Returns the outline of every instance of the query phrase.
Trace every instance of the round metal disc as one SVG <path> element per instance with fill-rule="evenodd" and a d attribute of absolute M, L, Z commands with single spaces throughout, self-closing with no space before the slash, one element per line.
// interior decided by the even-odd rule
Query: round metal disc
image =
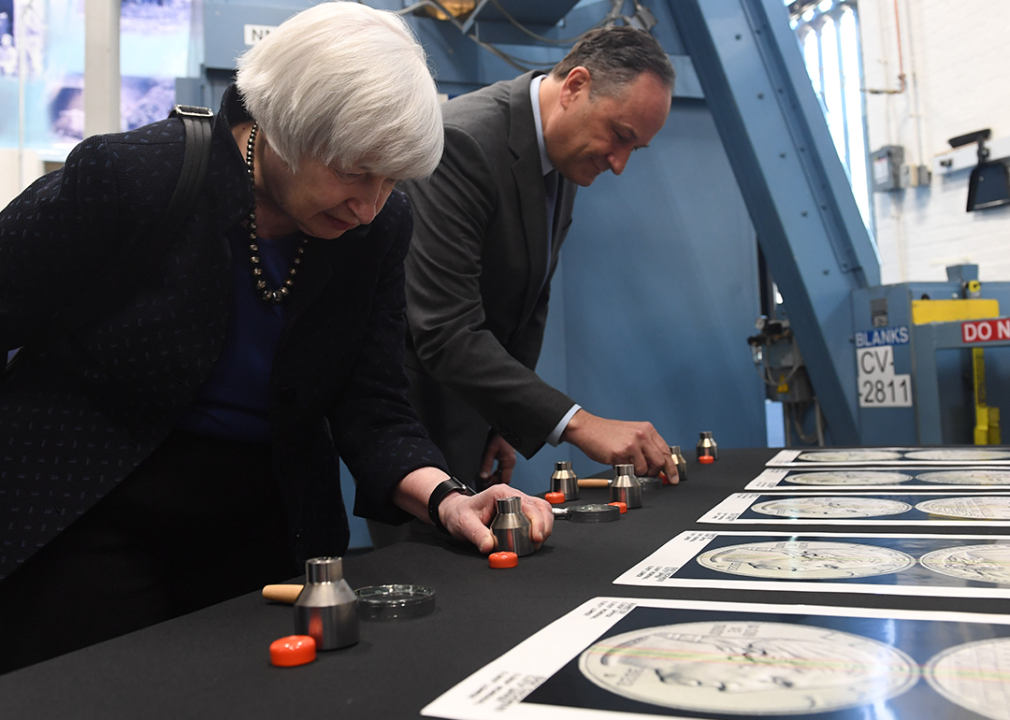
<path fill-rule="evenodd" d="M 643 491 L 651 491 L 661 489 L 663 485 L 662 481 L 659 477 L 643 476 L 638 476 L 637 478 Z"/>
<path fill-rule="evenodd" d="M 364 587 L 355 591 L 358 598 L 358 614 L 361 619 L 370 620 L 391 620 L 423 617 L 434 611 L 435 605 L 434 589 L 416 585 L 391 584 Z"/>
<path fill-rule="evenodd" d="M 620 511 L 618 507 L 612 505 L 600 504 L 589 504 L 568 508 L 568 518 L 571 522 L 578 523 L 598 523 L 613 522 L 619 520 L 620 516 Z"/>

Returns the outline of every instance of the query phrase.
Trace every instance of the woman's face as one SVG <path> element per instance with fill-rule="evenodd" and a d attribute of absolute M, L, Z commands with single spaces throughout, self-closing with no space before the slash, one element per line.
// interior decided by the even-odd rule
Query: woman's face
<path fill-rule="evenodd" d="M 264 141 L 259 170 L 262 182 L 257 184 L 257 213 L 263 217 L 257 224 L 272 237 L 282 236 L 298 230 L 312 237 L 323 239 L 336 239 L 352 228 L 371 223 L 383 207 L 395 185 L 395 179 L 369 173 L 366 168 L 354 168 L 349 171 L 341 171 L 308 157 L 302 158 L 295 173 L 290 172 L 286 163 Z"/>

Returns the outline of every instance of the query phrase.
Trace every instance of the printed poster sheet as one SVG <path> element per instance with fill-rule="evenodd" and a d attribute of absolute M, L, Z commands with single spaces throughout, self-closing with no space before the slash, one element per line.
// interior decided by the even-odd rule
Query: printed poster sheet
<path fill-rule="evenodd" d="M 970 527 L 975 526 L 1010 527 L 1010 493 L 995 494 L 917 493 L 833 494 L 804 494 L 800 495 L 745 493 L 736 493 L 728 497 L 700 518 L 699 523 L 791 524 L 911 526 L 936 525 Z"/>
<path fill-rule="evenodd" d="M 765 464 L 769 467 L 808 468 L 838 466 L 852 467 L 865 466 L 898 466 L 905 465 L 956 466 L 984 465 L 991 466 L 1010 466 L 1010 448 L 1001 446 L 949 448 L 921 447 L 839 448 L 783 449 Z"/>
<path fill-rule="evenodd" d="M 839 720 L 1010 720 L 1010 616 L 829 607 L 683 601 L 604 597 L 591 600 L 547 626 L 428 705 L 421 715 L 461 720 L 595 720 L 664 717 L 699 719 L 753 718 Z"/>
<path fill-rule="evenodd" d="M 1010 598 L 1010 536 L 954 535 L 867 534 L 822 533 L 814 534 L 687 531 L 677 536 L 613 582 L 620 585 L 674 588 L 682 587 L 813 592 L 851 592 L 876 594 L 986 598 Z"/>
<path fill-rule="evenodd" d="M 770 489 L 796 491 L 819 490 L 857 490 L 869 487 L 875 490 L 929 490 L 952 489 L 975 491 L 993 487 L 1010 489 L 1010 468 L 916 468 L 903 466 L 899 468 L 879 469 L 875 468 L 815 468 L 811 469 L 767 468 L 743 489 L 753 491 Z"/>

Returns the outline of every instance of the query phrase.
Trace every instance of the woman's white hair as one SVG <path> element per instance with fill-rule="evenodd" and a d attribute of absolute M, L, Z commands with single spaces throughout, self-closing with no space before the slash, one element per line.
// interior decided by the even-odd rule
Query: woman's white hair
<path fill-rule="evenodd" d="M 352 2 L 325 2 L 292 16 L 241 56 L 238 60 L 237 85 L 246 107 L 293 173 L 302 157 L 309 157 L 343 170 L 362 170 L 396 179 L 426 177 L 433 172 L 441 157 L 444 135 L 437 91 L 423 50 L 407 24 L 398 15 Z"/>

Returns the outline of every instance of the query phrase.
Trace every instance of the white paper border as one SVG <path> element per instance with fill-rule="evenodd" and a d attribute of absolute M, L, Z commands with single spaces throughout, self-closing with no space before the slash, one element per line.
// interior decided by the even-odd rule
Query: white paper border
<path fill-rule="evenodd" d="M 733 493 L 698 519 L 698 523 L 729 524 L 827 525 L 863 526 L 872 525 L 894 526 L 973 527 L 1010 527 L 1010 520 L 974 520 L 937 516 L 931 520 L 915 520 L 901 519 L 896 516 L 886 516 L 849 519 L 815 518 L 792 518 L 776 517 L 740 519 L 740 515 L 761 499 L 780 500 L 793 496 L 793 493 Z M 909 497 L 926 499 L 932 497 L 963 497 L 964 493 L 938 492 L 867 492 L 860 493 L 843 493 L 846 498 L 871 497 Z M 838 497 L 839 493 L 822 491 L 814 493 L 795 493 L 800 497 L 807 498 L 820 496 L 827 497 Z M 990 492 L 981 495 L 1008 496 L 1010 492 Z"/>
<path fill-rule="evenodd" d="M 792 449 L 783 449 L 766 463 L 766 467 L 811 468 L 868 467 L 885 467 L 892 468 L 896 466 L 913 465 L 935 467 L 939 466 L 973 468 L 1010 466 L 1010 459 L 979 461 L 905 459 L 881 461 L 855 461 L 833 462 L 799 461 L 798 457 L 801 453 L 822 451 L 829 452 L 836 449 L 828 447 Z M 937 448 L 925 446 L 917 447 L 865 447 L 859 449 L 879 451 L 908 452 L 936 449 L 957 449 L 955 448 Z M 1005 446 L 992 446 L 991 448 L 1006 452 L 1010 452 Z M 840 451 L 852 448 L 836 448 Z"/>
<path fill-rule="evenodd" d="M 1010 625 L 1009 616 L 943 611 L 917 611 L 808 605 L 778 605 L 767 603 L 742 603 L 608 597 L 598 597 L 590 600 L 531 636 L 448 691 L 422 709 L 421 715 L 456 720 L 626 720 L 636 718 L 655 720 L 656 715 L 520 703 L 518 697 L 501 709 L 496 708 L 493 701 L 480 702 L 492 688 L 499 688 L 498 697 L 504 697 L 510 690 L 507 681 L 515 679 L 513 685 L 527 678 L 538 678 L 539 682 L 526 693 L 543 683 L 594 642 L 635 607 L 668 609 L 766 613 L 839 617 L 937 621 L 994 625 Z M 697 715 L 687 716 L 671 716 L 682 720 L 697 720 Z"/>
<path fill-rule="evenodd" d="M 910 482 L 894 484 L 842 484 L 838 485 L 822 484 L 783 484 L 789 473 L 840 472 L 841 468 L 833 466 L 823 467 L 805 464 L 801 467 L 767 467 L 743 488 L 748 491 L 759 491 L 763 490 L 796 493 L 824 492 L 828 490 L 832 492 L 857 492 L 866 493 L 891 490 L 904 490 L 911 492 L 948 491 L 973 493 L 984 492 L 998 492 L 1001 488 L 1010 491 L 1010 484 L 972 484 L 918 483 Z M 867 470 L 878 470 L 882 472 L 900 472 L 916 473 L 937 471 L 937 466 L 924 466 L 920 461 L 913 465 L 883 468 L 863 468 Z M 968 471 L 992 471 L 997 468 L 973 466 L 963 470 Z"/>
<path fill-rule="evenodd" d="M 786 538 L 795 538 L 805 540 L 834 540 L 842 542 L 855 542 L 859 539 L 892 539 L 976 540 L 981 543 L 1002 540 L 1010 543 L 1010 536 L 937 534 L 806 533 L 723 531 L 684 531 L 613 581 L 614 585 L 670 588 L 708 588 L 724 590 L 760 590 L 786 592 L 854 593 L 930 597 L 952 597 L 1006 599 L 1010 598 L 1010 587 L 957 587 L 937 585 L 893 585 L 847 582 L 835 582 L 829 579 L 805 582 L 749 579 L 741 576 L 727 575 L 724 580 L 713 580 L 671 577 L 705 550 L 712 541 L 721 537 L 760 537 L 772 542 Z"/>

